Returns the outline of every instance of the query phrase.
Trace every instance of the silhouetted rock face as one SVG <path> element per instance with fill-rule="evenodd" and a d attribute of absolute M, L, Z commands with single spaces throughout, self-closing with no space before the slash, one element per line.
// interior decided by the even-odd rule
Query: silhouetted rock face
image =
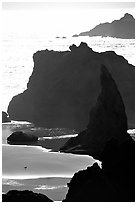
<path fill-rule="evenodd" d="M 86 126 L 89 120 L 89 113 L 96 100 L 101 88 L 99 79 L 100 71 L 100 65 L 102 64 L 106 65 L 116 82 L 125 104 L 129 127 L 134 127 L 134 108 L 135 104 L 134 93 L 134 66 L 130 65 L 123 57 L 117 55 L 113 52 L 98 53 L 89 48 L 86 43 L 81 43 L 78 48 L 74 45 L 70 46 L 70 51 L 61 52 L 44 50 L 36 52 L 33 57 L 34 61 L 34 69 L 27 85 L 27 90 L 13 98 L 9 104 L 8 111 L 10 118 L 14 120 L 23 120 L 33 122 L 35 125 L 44 126 L 48 128 L 61 127 L 69 128 L 79 130 L 83 130 Z"/>
<path fill-rule="evenodd" d="M 103 23 L 98 25 L 89 31 L 83 32 L 78 35 L 73 35 L 73 37 L 84 36 L 91 36 L 89 37 L 95 36 L 99 36 L 106 37 L 106 36 L 119 38 L 128 39 L 134 39 L 135 37 L 135 20 L 133 16 L 127 13 L 119 20 L 115 20 L 110 23 Z"/>
<path fill-rule="evenodd" d="M 93 166 L 89 167 L 85 170 L 75 173 L 73 177 L 68 185 L 69 189 L 64 201 L 67 202 L 124 202 L 135 202 L 135 144 L 130 135 L 125 141 L 120 144 L 117 139 L 113 139 L 109 141 L 106 145 L 102 154 L 102 169 L 95 163 Z"/>
<path fill-rule="evenodd" d="M 68 185 L 69 189 L 64 201 L 67 202 L 134 202 L 135 200 L 135 143 L 134 141 L 127 132 L 127 120 L 124 105 L 121 96 L 113 79 L 107 69 L 103 64 L 101 70 L 101 82 L 102 90 L 97 100 L 95 107 L 91 109 L 89 123 L 86 130 L 80 133 L 75 139 L 71 138 L 68 142 L 64 147 L 64 151 L 75 153 L 80 152 L 88 154 L 101 161 L 102 163 L 102 167 L 101 169 L 96 162 L 93 166 L 87 168 L 87 170 L 80 171 L 75 174 Z"/>
<path fill-rule="evenodd" d="M 7 113 L 3 111 L 2 112 L 2 123 L 9 122 L 11 122 L 10 118 L 9 118 Z"/>
<path fill-rule="evenodd" d="M 13 133 L 7 138 L 7 142 L 10 144 L 27 144 L 30 143 L 28 144 L 35 142 L 39 141 L 38 140 L 38 137 L 36 136 L 24 133 L 21 131 L 17 131 Z"/>
<path fill-rule="evenodd" d="M 115 83 L 115 82 L 111 76 L 107 69 L 104 65 L 101 65 L 101 77 L 100 75 L 102 89 L 97 101 L 96 106 L 91 109 L 90 114 L 89 124 L 87 125 L 87 129 L 80 133 L 76 138 L 72 138 L 61 149 L 60 151 L 76 153 L 80 153 L 81 148 L 82 149 L 84 153 L 93 156 L 98 159 L 100 158 L 98 158 L 102 152 L 107 141 L 112 140 L 110 139 L 115 138 L 120 142 L 124 141 L 128 137 L 127 132 L 127 119 L 124 106 L 123 101 Z"/>
<path fill-rule="evenodd" d="M 35 193 L 31 191 L 27 190 L 21 191 L 16 190 L 12 190 L 6 193 L 7 194 L 2 194 L 2 201 L 5 202 L 52 202 L 52 200 L 51 200 L 46 196 L 42 194 L 38 193 Z"/>

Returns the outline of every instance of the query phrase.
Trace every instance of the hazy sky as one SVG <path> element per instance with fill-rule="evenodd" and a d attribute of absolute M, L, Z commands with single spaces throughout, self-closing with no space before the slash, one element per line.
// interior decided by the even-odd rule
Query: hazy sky
<path fill-rule="evenodd" d="M 98 8 L 96 9 L 103 8 L 113 8 L 111 9 L 120 8 L 134 8 L 134 6 L 135 6 L 133 2 L 3 2 L 3 4 L 2 4 L 4 11 L 5 9 L 12 10 L 16 10 L 21 9 L 19 10 L 38 9 L 47 9 L 51 8 L 52 9 L 65 8 L 63 9 L 67 8 L 74 9 L 72 8 L 79 9 L 79 8 L 86 9 L 84 8 L 89 9 Z"/>
<path fill-rule="evenodd" d="M 95 26 L 100 23 L 109 22 L 113 21 L 113 20 L 121 18 L 127 12 L 131 14 L 135 17 L 135 3 L 133 2 L 73 2 L 33 2 L 16 2 L 2 2 L 2 12 L 3 32 L 9 33 L 22 34 L 29 34 L 31 33 L 39 35 L 43 34 L 48 36 L 52 35 L 56 36 L 59 35 L 64 36 L 71 35 L 92 29 Z"/>

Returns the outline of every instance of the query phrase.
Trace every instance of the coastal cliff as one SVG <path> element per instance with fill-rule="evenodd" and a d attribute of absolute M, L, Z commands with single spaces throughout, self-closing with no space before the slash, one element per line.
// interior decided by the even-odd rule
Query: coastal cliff
<path fill-rule="evenodd" d="M 89 119 L 89 113 L 95 102 L 101 89 L 99 77 L 100 75 L 100 65 L 102 64 L 106 65 L 116 82 L 123 99 L 125 105 L 129 128 L 134 128 L 134 124 L 135 100 L 134 101 L 135 93 L 135 73 L 134 66 L 128 63 L 126 59 L 112 51 L 98 53 L 89 48 L 86 43 L 82 43 L 77 47 L 74 45 L 70 46 L 70 51 L 65 51 L 61 52 L 45 50 L 36 52 L 33 56 L 34 64 L 33 72 L 29 79 L 26 90 L 22 93 L 13 97 L 8 106 L 8 114 L 12 120 L 23 120 L 32 122 L 36 125 L 52 128 L 57 127 L 74 129 L 79 131 L 85 129 Z"/>
<path fill-rule="evenodd" d="M 127 39 L 135 39 L 135 21 L 134 17 L 130 14 L 126 13 L 121 19 L 112 21 L 111 23 L 106 22 L 98 25 L 92 29 L 88 31 L 83 32 L 78 35 L 73 35 L 73 37 L 83 36 L 87 36 L 91 37 L 95 36 L 110 37 L 120 38 Z"/>

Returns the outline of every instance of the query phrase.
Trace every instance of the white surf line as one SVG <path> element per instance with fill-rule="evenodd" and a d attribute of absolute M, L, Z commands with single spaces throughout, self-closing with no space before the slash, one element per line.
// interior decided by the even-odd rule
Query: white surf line
<path fill-rule="evenodd" d="M 45 137 L 47 136 L 39 137 L 39 141 L 41 139 L 57 139 L 70 138 L 78 136 L 78 134 L 75 134 L 71 135 L 67 135 L 55 136 L 51 136 Z"/>

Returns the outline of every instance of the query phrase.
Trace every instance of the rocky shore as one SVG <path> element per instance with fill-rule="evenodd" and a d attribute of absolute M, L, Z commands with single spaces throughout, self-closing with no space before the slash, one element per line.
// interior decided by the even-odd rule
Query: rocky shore
<path fill-rule="evenodd" d="M 93 166 L 87 168 L 87 170 L 80 171 L 76 173 L 68 184 L 69 190 L 67 195 L 64 201 L 67 202 L 135 202 L 135 146 L 134 142 L 130 137 L 124 142 L 119 145 L 117 140 L 110 140 L 106 145 L 102 153 L 101 159 L 102 163 L 102 170 L 96 162 Z"/>

